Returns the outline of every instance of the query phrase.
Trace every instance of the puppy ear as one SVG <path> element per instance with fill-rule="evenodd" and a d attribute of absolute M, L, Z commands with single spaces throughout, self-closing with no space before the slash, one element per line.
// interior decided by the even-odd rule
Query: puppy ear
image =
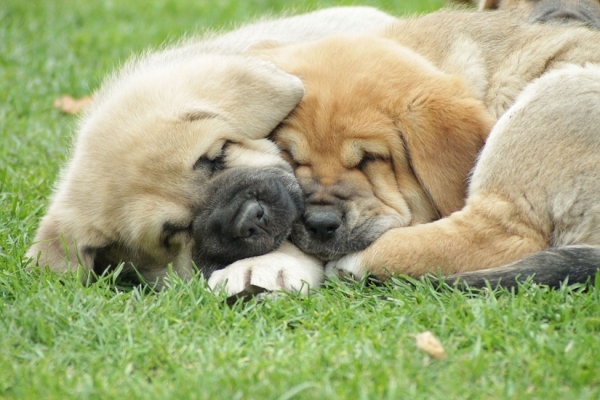
<path fill-rule="evenodd" d="M 232 117 L 238 120 L 239 125 L 243 127 L 247 135 L 251 138 L 264 138 L 295 108 L 304 95 L 304 86 L 300 78 L 285 72 L 278 68 L 274 64 L 253 58 L 252 72 L 248 76 L 249 82 L 244 81 L 240 83 L 246 83 L 244 93 L 238 97 L 242 102 L 242 106 L 233 112 Z"/>
<path fill-rule="evenodd" d="M 55 218 L 53 214 L 47 214 L 41 222 L 33 244 L 26 253 L 26 257 L 33 260 L 31 266 L 36 265 L 43 268 L 47 267 L 54 271 L 63 272 L 76 272 L 81 265 L 84 272 L 91 272 L 94 267 L 94 261 L 96 253 L 101 246 L 101 243 L 91 235 L 85 232 L 74 232 L 75 224 L 61 223 Z M 84 273 L 81 278 L 84 282 L 89 278 L 89 273 Z"/>
<path fill-rule="evenodd" d="M 209 94 L 206 90 L 202 91 L 206 101 L 215 106 L 219 110 L 219 114 L 231 121 L 243 131 L 245 135 L 252 139 L 261 139 L 266 137 L 294 108 L 300 101 L 304 94 L 304 86 L 300 78 L 283 71 L 270 62 L 250 56 L 229 56 L 228 67 L 222 69 L 218 83 Z"/>
<path fill-rule="evenodd" d="M 456 77 L 445 76 L 438 79 L 432 79 L 431 84 L 414 89 L 405 99 L 407 102 L 401 105 L 396 123 L 401 132 L 409 157 L 415 175 L 442 216 L 446 216 L 462 208 L 465 201 L 468 176 L 475 164 L 478 153 L 482 147 L 495 121 L 485 108 L 482 102 L 474 98 Z"/>

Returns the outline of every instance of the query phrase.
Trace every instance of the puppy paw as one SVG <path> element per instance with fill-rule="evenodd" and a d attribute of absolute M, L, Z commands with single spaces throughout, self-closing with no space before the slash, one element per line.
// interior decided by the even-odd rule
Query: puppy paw
<path fill-rule="evenodd" d="M 324 278 L 322 263 L 312 257 L 306 255 L 289 243 L 285 243 L 277 251 L 261 256 L 244 259 L 236 262 L 219 271 L 215 271 L 208 280 L 209 287 L 218 293 L 224 290 L 228 296 L 240 294 L 251 294 L 263 291 L 289 291 L 307 294 L 309 289 L 320 286 Z"/>
<path fill-rule="evenodd" d="M 362 252 L 355 252 L 347 255 L 335 261 L 331 261 L 326 264 L 325 271 L 325 275 L 330 277 L 335 276 L 346 278 L 350 278 L 355 280 L 359 280 L 363 278 L 367 272 L 367 270 L 362 261 Z"/>

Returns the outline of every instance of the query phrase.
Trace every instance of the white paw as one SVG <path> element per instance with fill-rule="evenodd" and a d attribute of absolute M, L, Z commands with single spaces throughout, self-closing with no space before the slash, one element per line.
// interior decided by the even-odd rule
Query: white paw
<path fill-rule="evenodd" d="M 326 264 L 325 271 L 325 276 L 335 276 L 350 277 L 360 281 L 365 275 L 366 269 L 362 263 L 362 252 L 355 252 L 347 255 L 335 261 L 331 261 Z"/>
<path fill-rule="evenodd" d="M 278 291 L 282 290 L 295 292 L 308 293 L 309 288 L 317 288 L 323 281 L 323 270 L 322 263 L 312 257 L 306 255 L 286 241 L 278 250 L 262 256 L 249 258 L 238 261 L 221 270 L 215 271 L 208 280 L 209 287 L 218 293 L 223 290 L 230 296 L 245 292 L 253 293 L 259 288 L 269 291 Z"/>

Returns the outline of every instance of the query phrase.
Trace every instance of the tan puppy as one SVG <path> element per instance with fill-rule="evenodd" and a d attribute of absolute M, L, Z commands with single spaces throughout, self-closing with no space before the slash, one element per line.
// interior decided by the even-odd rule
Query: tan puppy
<path fill-rule="evenodd" d="M 352 32 L 380 26 L 394 20 L 389 16 L 372 8 L 350 7 L 324 10 L 304 15 L 256 23 L 223 35 L 197 39 L 132 61 L 105 83 L 95 97 L 94 104 L 80 123 L 71 159 L 62 174 L 46 215 L 27 254 L 37 265 L 59 271 L 73 271 L 81 264 L 85 272 L 100 273 L 123 262 L 126 269 L 136 269 L 145 279 L 161 285 L 170 264 L 175 273 L 187 280 L 200 268 L 207 278 L 214 272 L 239 259 L 256 256 L 276 249 L 287 234 L 289 222 L 301 209 L 301 196 L 289 167 L 282 159 L 276 146 L 265 138 L 294 107 L 303 95 L 303 86 L 299 79 L 277 69 L 267 62 L 239 54 L 253 44 L 266 39 L 294 42 L 318 38 L 334 32 Z M 299 289 L 307 283 L 314 286 L 322 281 L 322 265 L 286 243 L 277 254 L 242 261 L 230 270 L 242 287 L 233 285 L 234 279 L 226 271 L 211 276 L 211 286 L 231 281 L 226 291 L 234 293 L 251 284 L 271 289 Z M 296 272 L 285 270 L 300 265 Z M 245 195 L 251 202 L 242 201 Z"/>
<path fill-rule="evenodd" d="M 373 247 L 362 253 L 346 257 L 328 265 L 329 271 L 343 270 L 359 277 L 367 271 L 382 279 L 399 273 L 417 276 L 439 270 L 444 274 L 498 266 L 550 247 L 555 248 L 538 253 L 506 267 L 462 276 L 467 283 L 480 285 L 483 279 L 501 280 L 509 284 L 519 275 L 539 274 L 538 281 L 558 285 L 567 275 L 570 281 L 584 281 L 600 267 L 600 182 L 600 134 L 600 66 L 579 67 L 571 66 L 548 73 L 528 86 L 513 106 L 496 124 L 474 170 L 466 208 L 446 218 L 429 224 L 390 231 L 382 236 Z"/>
<path fill-rule="evenodd" d="M 585 28 L 519 23 L 514 11 L 483 13 L 459 11 L 442 11 L 421 17 L 398 21 L 379 33 L 379 40 L 372 37 L 334 37 L 311 44 L 302 44 L 258 50 L 283 69 L 302 78 L 307 92 L 300 104 L 273 135 L 293 164 L 307 203 L 303 219 L 293 227 L 292 239 L 302 250 L 325 260 L 330 260 L 365 247 L 389 228 L 416 225 L 462 209 L 469 171 L 494 119 L 485 112 L 485 107 L 495 118 L 503 115 L 527 85 L 547 72 L 572 63 L 600 62 L 600 33 Z M 405 236 L 402 229 L 393 228 L 356 258 L 361 267 L 375 266 L 374 273 L 389 265 L 392 272 L 405 273 L 403 268 L 393 269 L 403 255 L 395 251 Z M 480 259 L 476 261 L 481 269 L 489 264 Z M 414 270 L 416 275 L 426 271 Z M 487 239 L 492 242 L 494 232 Z"/>
<path fill-rule="evenodd" d="M 350 252 L 365 248 L 387 230 L 431 221 L 461 208 L 466 194 L 466 178 L 493 124 L 494 120 L 459 77 L 444 74 L 418 54 L 390 40 L 374 36 L 336 37 L 319 41 L 256 51 L 286 71 L 303 79 L 306 93 L 302 101 L 272 136 L 295 167 L 296 175 L 306 198 L 306 208 L 303 218 L 294 225 L 291 238 L 302 250 L 325 260 L 332 260 Z"/>

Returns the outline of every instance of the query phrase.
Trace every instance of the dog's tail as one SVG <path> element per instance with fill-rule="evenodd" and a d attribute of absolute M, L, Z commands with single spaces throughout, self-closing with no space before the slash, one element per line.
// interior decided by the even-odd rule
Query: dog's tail
<path fill-rule="evenodd" d="M 493 288 L 500 287 L 509 289 L 518 288 L 519 283 L 529 281 L 536 284 L 545 285 L 554 288 L 559 288 L 562 284 L 593 283 L 595 276 L 600 269 L 600 247 L 579 245 L 574 245 L 548 249 L 535 253 L 515 262 L 499 267 L 451 275 L 445 278 L 445 282 L 451 286 L 478 288 L 484 288 L 489 286 Z"/>

